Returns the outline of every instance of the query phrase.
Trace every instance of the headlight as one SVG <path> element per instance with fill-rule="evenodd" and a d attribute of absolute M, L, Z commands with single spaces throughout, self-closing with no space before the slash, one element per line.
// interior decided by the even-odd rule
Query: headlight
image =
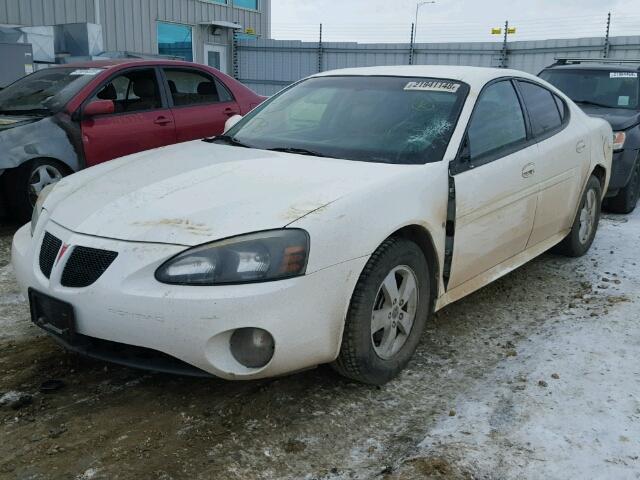
<path fill-rule="evenodd" d="M 299 276 L 305 273 L 309 249 L 309 237 L 305 231 L 297 229 L 286 229 L 261 232 L 239 236 L 189 249 L 167 261 L 157 269 L 155 276 L 159 282 L 170 284 L 203 286 L 271 281 Z"/>
<path fill-rule="evenodd" d="M 613 139 L 613 147 L 614 151 L 623 149 L 626 138 L 626 133 L 624 132 L 614 132 Z"/>
<path fill-rule="evenodd" d="M 50 184 L 43 188 L 39 195 L 35 205 L 33 209 L 31 220 L 31 236 L 33 236 L 36 227 L 43 208 L 44 203 L 47 197 L 54 188 L 55 184 Z"/>

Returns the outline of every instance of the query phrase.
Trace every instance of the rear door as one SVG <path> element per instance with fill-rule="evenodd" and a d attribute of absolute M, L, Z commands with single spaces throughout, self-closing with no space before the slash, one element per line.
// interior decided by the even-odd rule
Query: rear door
<path fill-rule="evenodd" d="M 453 289 L 524 251 L 532 231 L 536 207 L 538 187 L 534 176 L 530 174 L 531 165 L 537 156 L 538 148 L 531 140 L 522 106 L 514 85 L 509 78 L 488 84 L 481 92 L 468 126 L 465 142 L 465 147 L 451 167 L 455 190 L 455 233 L 448 285 L 449 290 Z"/>
<path fill-rule="evenodd" d="M 173 116 L 161 89 L 157 70 L 153 67 L 130 69 L 116 74 L 100 86 L 96 92 L 84 105 L 94 100 L 113 100 L 116 111 L 112 114 L 83 119 L 81 123 L 83 144 L 87 166 L 92 166 L 102 162 L 130 154 L 176 143 L 176 134 Z"/>
<path fill-rule="evenodd" d="M 570 228 L 574 218 L 586 167 L 590 166 L 590 143 L 586 126 L 576 121 L 571 122 L 568 107 L 561 98 L 539 84 L 526 80 L 518 80 L 517 84 L 530 119 L 532 135 L 538 146 L 539 154 L 531 166 L 539 185 L 538 204 L 533 231 L 526 248 L 532 247 Z"/>
<path fill-rule="evenodd" d="M 231 93 L 218 78 L 200 69 L 180 67 L 164 67 L 165 87 L 172 106 L 172 111 L 176 124 L 177 142 L 181 142 L 219 135 L 223 133 L 226 121 L 232 116 L 240 113 L 240 109 Z"/>

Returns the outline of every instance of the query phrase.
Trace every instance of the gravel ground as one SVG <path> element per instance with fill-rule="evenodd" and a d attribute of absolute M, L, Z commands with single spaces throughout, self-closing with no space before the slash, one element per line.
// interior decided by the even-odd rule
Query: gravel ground
<path fill-rule="evenodd" d="M 497 282 L 440 312 L 426 331 L 414 360 L 400 378 L 379 389 L 345 381 L 324 367 L 280 379 L 240 383 L 151 374 L 68 355 L 28 322 L 28 308 L 16 289 L 9 263 L 11 227 L 0 228 L 0 405 L 0 478 L 128 479 L 132 478 L 187 479 L 430 479 L 529 479 L 640 478 L 640 368 L 637 361 L 640 345 L 640 268 L 636 264 L 640 233 L 640 212 L 630 216 L 604 216 L 593 250 L 582 259 L 568 259 L 547 254 Z M 52 379 L 63 380 L 65 387 L 51 394 L 39 393 L 40 383 Z"/>

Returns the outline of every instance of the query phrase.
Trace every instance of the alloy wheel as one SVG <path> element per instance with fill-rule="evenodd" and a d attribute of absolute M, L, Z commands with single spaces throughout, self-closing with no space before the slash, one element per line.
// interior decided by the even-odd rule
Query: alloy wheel
<path fill-rule="evenodd" d="M 63 176 L 61 171 L 56 167 L 52 165 L 40 165 L 33 170 L 29 179 L 29 199 L 32 205 L 35 205 L 38 197 L 42 190 L 47 186 L 57 182 L 62 179 Z"/>
<path fill-rule="evenodd" d="M 596 192 L 592 189 L 587 192 L 585 200 L 580 213 L 580 219 L 579 240 L 583 245 L 588 243 L 596 224 L 599 205 L 598 205 Z"/>
<path fill-rule="evenodd" d="M 384 279 L 378 290 L 374 304 L 371 320 L 371 339 L 374 350 L 379 357 L 385 360 L 391 359 L 405 345 L 415 321 L 419 297 L 417 278 L 412 269 L 404 264 L 392 269 Z"/>

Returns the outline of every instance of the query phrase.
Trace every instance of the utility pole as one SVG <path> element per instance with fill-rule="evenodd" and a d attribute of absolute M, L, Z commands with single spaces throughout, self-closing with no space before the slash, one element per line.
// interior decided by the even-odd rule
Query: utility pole
<path fill-rule="evenodd" d="M 237 31 L 235 29 L 232 33 L 232 73 L 234 79 L 239 80 L 240 73 L 239 70 L 239 51 Z"/>
<path fill-rule="evenodd" d="M 321 23 L 319 27 L 319 33 L 318 54 L 318 73 L 322 72 L 323 70 L 323 24 Z"/>
<path fill-rule="evenodd" d="M 508 43 L 507 43 L 509 27 L 509 22 L 507 21 L 509 20 L 505 21 L 505 25 L 503 39 L 503 43 L 501 52 L 500 63 L 500 68 L 507 68 L 507 58 L 508 52 L 507 47 Z"/>
<path fill-rule="evenodd" d="M 409 65 L 413 65 L 414 47 L 414 38 L 415 24 L 413 23 L 412 22 L 411 31 L 410 45 L 409 52 Z"/>
<path fill-rule="evenodd" d="M 414 23 L 412 39 L 414 44 L 416 43 L 417 35 L 418 23 L 418 19 L 419 9 L 423 6 L 429 4 L 434 4 L 437 2 L 434 0 L 428 0 L 430 1 L 422 0 L 424 1 L 419 1 L 416 6 L 415 20 Z"/>
<path fill-rule="evenodd" d="M 610 50 L 610 35 L 611 17 L 611 13 L 609 12 L 607 17 L 606 30 L 605 38 L 604 42 L 603 51 L 603 58 L 608 58 Z"/>

